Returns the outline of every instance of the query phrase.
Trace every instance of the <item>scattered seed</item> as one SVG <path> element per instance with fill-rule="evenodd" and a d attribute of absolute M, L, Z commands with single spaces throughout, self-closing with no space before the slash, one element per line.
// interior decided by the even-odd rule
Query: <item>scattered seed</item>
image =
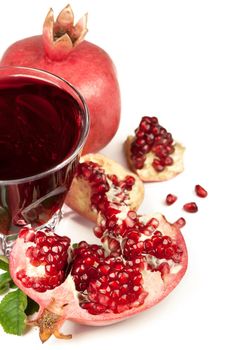
<path fill-rule="evenodd" d="M 175 201 L 176 203 L 177 197 L 177 196 L 173 194 L 168 194 L 166 198 L 166 204 L 168 205 L 172 205 Z"/>
<path fill-rule="evenodd" d="M 208 193 L 202 186 L 198 184 L 198 185 L 195 186 L 195 191 L 197 195 L 198 196 L 202 198 L 205 198 L 208 194 Z"/>
<path fill-rule="evenodd" d="M 194 202 L 190 202 L 185 204 L 184 204 L 183 208 L 186 212 L 193 213 L 197 212 L 198 210 L 197 204 Z"/>

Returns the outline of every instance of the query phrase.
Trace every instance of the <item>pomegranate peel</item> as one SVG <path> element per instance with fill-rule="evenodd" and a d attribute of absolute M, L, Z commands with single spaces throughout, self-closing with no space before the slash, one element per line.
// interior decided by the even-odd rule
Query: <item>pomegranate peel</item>
<path fill-rule="evenodd" d="M 93 172 L 92 177 L 90 174 L 89 179 L 80 171 L 74 178 L 69 192 L 66 198 L 66 204 L 81 215 L 92 221 L 96 222 L 98 213 L 99 211 L 104 209 L 108 202 L 115 201 L 118 203 L 124 203 L 134 210 L 138 209 L 143 200 L 144 194 L 144 187 L 142 182 L 137 175 L 135 175 L 116 162 L 100 154 L 88 154 L 81 157 L 78 167 L 82 167 L 82 163 L 89 164 L 90 162 L 98 166 L 86 169 L 86 174 L 88 171 Z M 97 199 L 100 203 L 98 207 L 95 206 Z M 101 186 L 108 186 L 108 190 L 103 188 Z M 127 187 L 125 182 L 127 179 L 128 185 Z M 102 196 L 100 196 L 101 188 L 102 188 Z M 93 178 L 95 173 L 96 181 Z M 130 180 L 130 187 L 129 184 L 129 178 Z"/>
<path fill-rule="evenodd" d="M 66 239 L 56 235 L 51 230 L 41 231 L 38 236 L 30 227 L 22 229 L 13 247 L 10 259 L 10 273 L 17 286 L 40 305 L 39 313 L 31 323 L 40 327 L 40 336 L 43 342 L 53 334 L 57 337 L 68 337 L 61 334 L 59 330 L 65 320 L 71 320 L 78 323 L 97 326 L 106 325 L 121 321 L 153 306 L 169 294 L 177 285 L 185 273 L 187 266 L 187 252 L 184 240 L 180 231 L 176 225 L 171 224 L 160 214 L 142 216 L 138 215 L 131 215 L 130 220 L 134 221 L 133 228 L 130 223 L 119 238 L 117 230 L 107 226 L 107 222 L 113 217 L 112 212 L 113 207 L 98 219 L 102 229 L 101 245 L 91 245 L 85 242 L 80 242 L 71 255 L 68 246 L 68 265 L 65 259 L 62 267 L 55 247 L 65 247 Z M 62 269 L 66 272 L 64 280 L 61 284 L 43 292 L 36 290 L 38 284 L 46 283 L 46 270 L 43 269 L 49 261 L 54 265 L 56 259 L 59 274 Z M 122 206 L 117 214 L 115 227 L 122 227 L 131 211 Z M 104 237 L 118 239 L 121 244 L 120 254 L 110 251 L 110 246 L 106 247 Z M 46 249 L 46 241 L 51 242 L 52 238 L 55 243 Z M 30 278 L 35 279 L 35 285 L 29 285 Z M 26 272 L 21 278 L 21 271 Z M 38 252 L 35 251 L 38 244 L 39 246 Z M 46 252 L 45 256 L 40 252 Z"/>
<path fill-rule="evenodd" d="M 157 172 L 152 165 L 152 163 L 155 157 L 151 152 L 147 153 L 143 168 L 141 169 L 136 169 L 133 164 L 131 157 L 131 153 L 130 151 L 132 142 L 134 141 L 134 137 L 129 135 L 124 144 L 124 148 L 127 161 L 129 166 L 131 170 L 137 174 L 143 182 L 156 182 L 168 180 L 183 172 L 184 168 L 183 160 L 183 156 L 185 149 L 183 145 L 179 143 L 175 143 L 174 148 L 175 148 L 174 153 L 170 156 L 173 160 L 173 164 L 169 166 L 166 166 L 164 170 L 160 172 Z"/>

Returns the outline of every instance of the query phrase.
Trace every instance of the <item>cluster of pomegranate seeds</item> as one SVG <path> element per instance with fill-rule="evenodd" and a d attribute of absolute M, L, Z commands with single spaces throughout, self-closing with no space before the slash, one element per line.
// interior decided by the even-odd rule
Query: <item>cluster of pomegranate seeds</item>
<path fill-rule="evenodd" d="M 155 156 L 152 162 L 153 167 L 158 173 L 164 170 L 166 166 L 169 166 L 173 164 L 173 159 L 171 155 L 174 151 L 174 141 L 170 132 L 169 134 L 166 129 L 160 125 L 156 117 L 150 117 L 146 116 L 142 118 L 138 128 L 135 131 L 135 137 L 131 145 L 131 157 L 133 164 L 136 169 L 143 169 L 146 158 L 146 154 L 152 152 Z"/>
<path fill-rule="evenodd" d="M 156 218 L 152 218 L 151 220 L 146 223 L 142 223 L 139 219 L 139 217 L 134 210 L 121 211 L 121 208 L 111 204 L 105 211 L 103 217 L 104 218 L 99 226 L 97 226 L 94 230 L 95 235 L 99 238 L 103 238 L 104 236 L 110 237 L 112 232 L 113 237 L 118 238 L 122 237 L 123 238 L 127 238 L 127 233 L 131 230 L 135 230 L 139 231 L 140 236 L 142 233 L 148 236 L 152 234 L 158 226 L 160 224 Z"/>
<path fill-rule="evenodd" d="M 106 174 L 104 169 L 96 163 L 91 161 L 86 161 L 78 164 L 77 171 L 77 176 L 89 182 L 92 191 L 91 198 L 91 203 L 92 207 L 98 211 L 103 211 L 107 208 L 109 204 L 109 200 L 107 197 L 107 193 L 112 187 L 114 191 L 113 196 L 115 197 L 112 199 L 118 203 L 123 203 L 129 198 L 128 191 L 131 191 L 133 186 L 135 182 L 135 178 L 133 176 L 127 175 L 123 180 L 119 180 L 115 174 Z"/>
<path fill-rule="evenodd" d="M 179 246 L 175 244 L 169 236 L 165 235 L 164 235 L 159 231 L 155 231 L 153 235 L 150 239 L 146 239 L 144 242 L 145 249 L 145 253 L 154 256 L 159 259 L 165 259 L 167 260 L 171 259 L 178 264 L 181 260 L 182 254 L 183 253 Z"/>
<path fill-rule="evenodd" d="M 195 188 L 195 192 L 197 195 L 198 196 L 204 198 L 208 195 L 208 192 L 200 185 L 196 185 Z"/>
<path fill-rule="evenodd" d="M 166 203 L 167 205 L 171 205 L 176 202 L 177 198 L 177 196 L 173 194 L 168 194 L 166 197 Z"/>
<path fill-rule="evenodd" d="M 144 255 L 150 255 L 155 257 L 159 259 L 171 259 L 178 264 L 181 261 L 182 251 L 177 245 L 173 243 L 172 239 L 168 236 L 163 234 L 157 230 L 153 234 L 150 238 L 143 240 L 143 236 L 137 231 L 133 231 L 129 232 L 125 241 L 123 249 L 123 254 L 126 259 L 135 259 L 140 258 Z M 143 259 L 141 259 L 141 263 L 143 263 Z M 148 261 L 145 258 L 144 261 Z"/>
<path fill-rule="evenodd" d="M 75 248 L 74 253 L 74 260 L 71 272 L 71 274 L 73 277 L 77 290 L 83 292 L 88 288 L 90 282 L 98 277 L 98 268 L 100 263 L 105 257 L 104 249 L 99 245 L 94 244 L 90 245 L 84 241 L 83 241 L 78 244 L 77 248 Z"/>
<path fill-rule="evenodd" d="M 66 271 L 68 264 L 70 241 L 69 237 L 56 235 L 58 234 L 50 235 L 43 231 L 39 231 L 35 234 L 30 228 L 25 228 L 20 231 L 19 237 L 24 239 L 25 242 L 32 243 L 27 247 L 26 256 L 29 260 L 30 264 L 35 267 L 43 267 L 43 270 L 41 271 L 39 276 L 28 275 L 25 270 L 19 270 L 17 273 L 17 278 L 22 282 L 25 287 L 34 289 L 39 292 L 44 292 L 47 290 L 52 289 L 61 284 L 64 280 L 66 276 Z"/>
<path fill-rule="evenodd" d="M 147 295 L 143 288 L 143 281 L 141 273 L 138 269 L 132 269 L 122 257 L 114 258 L 110 256 L 106 257 L 105 253 L 101 246 L 95 245 L 91 245 L 82 241 L 74 251 L 75 257 L 71 273 L 75 282 L 76 288 L 80 293 L 79 297 L 80 301 L 80 306 L 85 309 L 91 314 L 97 315 L 106 312 L 120 313 L 133 307 L 142 305 Z"/>
<path fill-rule="evenodd" d="M 127 213 L 120 217 L 120 212 L 116 211 L 106 211 L 104 218 L 101 224 L 96 228 L 95 233 L 108 248 L 114 256 L 118 256 L 122 254 L 124 258 L 128 261 L 130 266 L 137 266 L 141 271 L 146 266 L 146 262 L 149 261 L 150 257 L 154 257 L 160 259 L 172 260 L 177 263 L 181 262 L 182 253 L 183 253 L 179 246 L 175 244 L 171 238 L 158 230 L 159 222 L 156 218 L 152 218 L 146 222 L 141 220 L 137 213 L 131 210 L 127 211 Z"/>

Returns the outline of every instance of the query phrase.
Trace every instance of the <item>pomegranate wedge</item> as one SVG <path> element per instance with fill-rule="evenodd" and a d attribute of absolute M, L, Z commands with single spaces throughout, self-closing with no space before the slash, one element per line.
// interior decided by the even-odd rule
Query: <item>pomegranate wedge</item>
<path fill-rule="evenodd" d="M 163 127 L 159 123 L 157 118 L 146 116 L 142 118 L 138 127 L 135 131 L 135 136 L 128 136 L 124 146 L 125 146 L 125 152 L 128 163 L 131 170 L 138 174 L 142 181 L 147 182 L 163 181 L 172 178 L 183 171 L 183 159 L 184 147 L 180 144 L 174 141 L 172 135 Z"/>
<path fill-rule="evenodd" d="M 135 175 L 114 161 L 100 154 L 89 154 L 82 157 L 78 166 L 76 175 L 73 180 L 71 187 L 66 199 L 66 204 L 83 216 L 95 222 L 97 221 L 98 212 L 103 211 L 108 207 L 110 202 L 125 204 L 134 210 L 138 209 L 143 200 L 144 194 L 144 187 L 142 181 Z"/>

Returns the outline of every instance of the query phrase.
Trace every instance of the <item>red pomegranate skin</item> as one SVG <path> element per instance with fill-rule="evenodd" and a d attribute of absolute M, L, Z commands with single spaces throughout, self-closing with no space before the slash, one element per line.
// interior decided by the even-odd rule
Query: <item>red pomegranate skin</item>
<path fill-rule="evenodd" d="M 65 79 L 75 86 L 85 99 L 87 103 L 90 115 L 90 133 L 82 153 L 97 152 L 109 143 L 115 134 L 119 126 L 121 106 L 119 85 L 117 80 L 115 67 L 109 55 L 102 49 L 96 45 L 85 40 L 80 43 L 70 51 L 67 57 L 50 59 L 45 50 L 42 35 L 38 35 L 17 41 L 8 48 L 4 54 L 1 61 L 1 65 L 11 65 L 24 66 L 42 69 L 57 75 Z"/>

